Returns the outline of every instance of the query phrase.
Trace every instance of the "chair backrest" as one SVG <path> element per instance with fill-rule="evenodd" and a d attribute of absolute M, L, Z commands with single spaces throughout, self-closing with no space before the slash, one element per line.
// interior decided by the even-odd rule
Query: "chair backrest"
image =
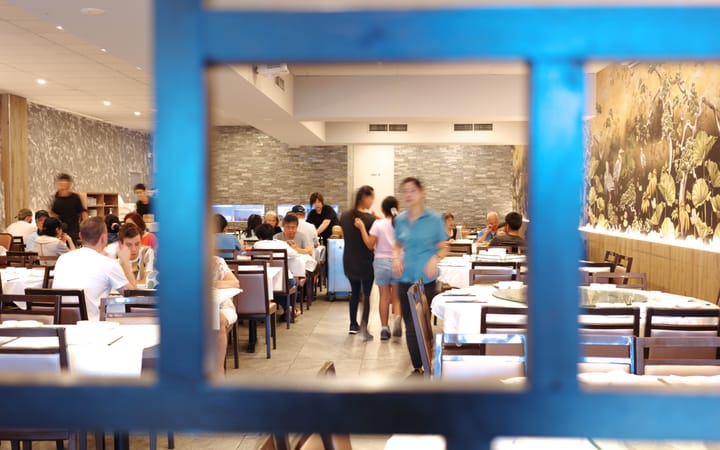
<path fill-rule="evenodd" d="M 449 251 L 453 253 L 468 254 L 468 255 L 472 253 L 472 244 L 466 243 L 460 243 L 450 242 L 448 246 Z"/>
<path fill-rule="evenodd" d="M 616 266 L 622 262 L 625 258 L 625 255 L 620 254 L 616 252 L 608 250 L 606 250 L 604 258 L 604 261 L 609 262 L 611 262 Z"/>
<path fill-rule="evenodd" d="M 8 233 L 0 233 L 0 246 L 4 247 L 7 251 L 11 250 L 13 239 L 13 238 L 12 234 Z"/>
<path fill-rule="evenodd" d="M 11 246 L 8 250 L 23 252 L 25 251 L 25 247 L 24 238 L 21 236 L 12 236 L 12 241 Z"/>
<path fill-rule="evenodd" d="M 507 267 L 494 266 L 496 267 L 490 267 L 474 268 L 469 271 L 469 285 L 482 284 L 490 284 L 501 281 L 511 281 L 514 277 L 514 269 Z"/>
<path fill-rule="evenodd" d="M 215 255 L 222 257 L 222 258 L 230 261 L 232 260 L 236 260 L 241 251 L 234 248 L 228 248 L 226 249 L 216 249 L 215 251 Z"/>
<path fill-rule="evenodd" d="M 267 275 L 267 268 L 265 264 L 261 262 L 255 262 L 255 266 L 245 265 L 240 265 L 236 266 L 235 274 L 239 281 L 243 291 L 233 298 L 238 315 L 265 315 L 269 314 L 269 297 Z"/>
<path fill-rule="evenodd" d="M 607 331 L 613 334 L 621 334 L 639 337 L 640 331 L 640 312 L 639 308 L 626 307 L 588 308 L 581 308 L 580 315 L 580 328 L 583 330 L 591 330 L 591 332 L 603 331 Z"/>
<path fill-rule="evenodd" d="M 284 294 L 288 294 L 290 290 L 288 280 L 288 275 L 289 271 L 288 266 L 288 257 L 286 249 L 259 250 L 254 249 L 250 252 L 251 260 L 259 260 L 267 262 L 269 266 L 282 268 L 282 276 L 284 289 L 278 293 Z"/>
<path fill-rule="evenodd" d="M 68 361 L 67 344 L 65 328 L 61 327 L 34 327 L 30 328 L 0 327 L 0 354 L 36 356 L 41 355 L 58 355 L 58 366 L 61 372 L 68 369 Z M 5 364 L 2 369 L 5 371 L 15 371 L 22 372 L 30 370 L 33 371 L 37 370 L 37 364 L 33 364 L 26 366 L 22 363 L 17 363 L 17 370 L 9 364 Z M 46 345 L 48 338 L 57 338 L 57 345 Z M 42 340 L 42 345 L 33 345 L 29 342 L 35 339 Z M 45 368 L 44 364 L 41 368 Z"/>
<path fill-rule="evenodd" d="M 53 264 L 51 265 L 46 265 L 44 268 L 43 282 L 42 287 L 46 289 L 52 288 L 52 284 L 54 279 L 54 273 L 55 265 Z"/>
<path fill-rule="evenodd" d="M 686 333 L 699 332 L 709 332 L 705 334 L 720 336 L 720 309 L 714 309 L 667 308 L 647 307 L 646 312 L 644 337 L 652 337 L 654 331 L 665 331 Z M 683 320 L 690 318 L 701 319 L 696 321 L 688 320 Z"/>
<path fill-rule="evenodd" d="M 123 292 L 123 296 L 128 297 L 157 297 L 158 293 L 157 289 L 125 289 Z"/>
<path fill-rule="evenodd" d="M 6 255 L 7 261 L 7 265 L 11 267 L 23 267 L 30 268 L 38 262 L 38 252 L 28 252 L 8 251 Z"/>
<path fill-rule="evenodd" d="M 527 308 L 517 307 L 483 306 L 481 310 L 480 330 L 480 334 L 485 334 L 494 332 L 499 333 L 511 333 L 524 332 L 527 328 Z"/>
<path fill-rule="evenodd" d="M 592 283 L 607 283 L 619 285 L 623 288 L 639 289 L 643 290 L 647 290 L 647 284 L 646 273 L 616 272 L 618 271 L 609 273 L 597 272 L 592 275 Z"/>
<path fill-rule="evenodd" d="M 60 324 L 74 324 L 80 320 L 88 320 L 87 308 L 84 291 L 81 289 L 73 289 L 25 288 L 25 295 L 43 295 L 62 296 L 63 300 L 60 306 Z M 76 298 L 77 302 L 70 302 L 66 300 L 69 298 Z"/>
<path fill-rule="evenodd" d="M 579 363 L 579 372 L 608 372 L 616 370 L 618 366 L 622 367 L 629 373 L 635 373 L 636 367 L 635 336 L 615 335 L 600 335 L 586 334 L 582 333 L 579 338 L 579 342 L 582 352 Z M 608 353 L 598 352 L 597 349 L 611 349 L 612 351 Z"/>
<path fill-rule="evenodd" d="M 702 375 L 715 375 L 720 374 L 720 359 L 716 358 L 720 348 L 720 337 L 714 336 L 674 336 L 672 337 L 643 337 L 636 340 L 636 352 L 637 358 L 636 373 L 643 376 L 648 370 L 649 366 L 654 366 L 653 374 Z M 716 355 L 716 357 L 700 358 L 673 357 L 669 358 L 650 358 L 651 349 L 653 354 L 662 349 L 667 350 L 704 349 L 706 354 Z M 666 373 L 661 372 L 670 367 Z"/>
<path fill-rule="evenodd" d="M 143 297 L 114 297 L 102 298 L 100 302 L 99 313 L 100 321 L 111 320 L 126 323 L 142 323 L 155 322 L 158 315 L 157 306 L 157 298 L 145 296 Z"/>
<path fill-rule="evenodd" d="M 430 377 L 432 370 L 431 364 L 433 347 L 432 338 L 432 329 L 430 319 L 425 304 L 427 300 L 423 300 L 424 295 L 421 295 L 418 284 L 422 285 L 421 281 L 413 285 L 408 291 L 408 300 L 410 303 L 410 310 L 423 366 L 425 377 Z"/>
<path fill-rule="evenodd" d="M 9 320 L 35 320 L 49 325 L 60 323 L 60 309 L 61 297 L 57 296 L 35 295 L 0 295 L 0 323 Z"/>
<path fill-rule="evenodd" d="M 500 379 L 518 376 L 524 376 L 526 372 L 526 339 L 524 334 L 438 334 L 435 339 L 434 375 L 436 379 L 445 378 L 468 379 Z M 484 348 L 489 345 L 500 349 L 507 348 L 506 352 L 501 351 L 491 356 L 484 354 Z M 519 356 L 515 350 L 518 346 L 522 349 Z"/>

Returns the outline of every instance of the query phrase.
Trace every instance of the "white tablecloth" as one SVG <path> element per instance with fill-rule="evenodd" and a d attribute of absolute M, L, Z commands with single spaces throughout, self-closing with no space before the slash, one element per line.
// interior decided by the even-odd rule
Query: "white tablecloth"
<path fill-rule="evenodd" d="M 460 290 L 452 290 L 438 295 L 433 299 L 431 307 L 432 313 L 443 320 L 443 329 L 444 333 L 475 334 L 480 333 L 480 312 L 484 305 L 526 308 L 526 304 L 496 298 L 491 294 L 497 289 L 489 285 L 478 285 Z M 717 305 L 701 300 L 683 296 L 655 291 L 621 290 L 648 296 L 648 301 L 632 304 L 640 309 L 641 321 L 641 328 L 644 324 L 645 314 L 647 306 L 662 307 L 679 307 L 691 309 L 702 308 L 718 309 Z M 671 320 L 687 323 L 691 319 L 694 323 L 700 323 L 711 319 L 702 318 L 688 319 L 679 317 Z M 598 307 L 610 307 L 619 305 L 598 303 Z M 458 294 L 467 293 L 467 296 L 458 296 Z"/>
<path fill-rule="evenodd" d="M 0 269 L 0 276 L 2 279 L 2 290 L 4 294 L 23 295 L 26 288 L 42 288 L 44 273 L 44 268 L 36 268 L 32 269 L 8 267 L 4 269 Z"/>
<path fill-rule="evenodd" d="M 140 377 L 143 349 L 159 345 L 159 325 L 153 324 L 132 325 L 128 324 L 114 324 L 110 322 L 92 322 L 87 324 L 65 325 L 68 347 L 69 369 L 72 374 L 86 376 L 113 376 Z M 22 371 L 27 372 L 49 372 L 58 367 L 57 357 L 52 355 L 4 355 L 0 356 L 0 372 Z M 18 347 L 51 345 L 56 346 L 57 339 L 51 337 L 49 341 L 42 342 L 46 338 L 20 338 L 4 345 Z"/>

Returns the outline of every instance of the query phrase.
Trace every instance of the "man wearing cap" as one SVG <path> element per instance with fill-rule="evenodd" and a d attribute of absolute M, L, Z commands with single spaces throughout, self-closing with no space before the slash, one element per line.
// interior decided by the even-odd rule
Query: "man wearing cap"
<path fill-rule="evenodd" d="M 23 238 L 23 242 L 26 243 L 32 233 L 36 232 L 36 227 L 32 223 L 32 218 L 33 216 L 32 211 L 26 208 L 21 208 L 16 217 L 17 221 L 12 223 L 7 227 L 6 232 L 15 236 L 20 236 Z"/>
<path fill-rule="evenodd" d="M 35 241 L 39 237 L 39 233 L 43 228 L 46 219 L 50 217 L 48 212 L 45 210 L 37 210 L 35 213 L 35 222 L 37 230 L 30 234 L 27 240 L 25 240 L 25 247 L 26 251 L 34 251 Z"/>
<path fill-rule="evenodd" d="M 306 216 L 306 211 L 303 205 L 298 204 L 292 208 L 291 213 L 298 218 L 298 228 L 297 232 L 301 234 L 305 235 L 308 241 L 312 242 L 314 248 L 319 245 L 319 238 L 317 234 L 315 226 L 309 223 L 305 220 Z"/>

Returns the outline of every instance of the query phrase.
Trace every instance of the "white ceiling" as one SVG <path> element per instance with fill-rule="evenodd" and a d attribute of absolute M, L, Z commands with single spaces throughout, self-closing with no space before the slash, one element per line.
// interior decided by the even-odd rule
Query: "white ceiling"
<path fill-rule="evenodd" d="M 0 0 L 0 90 L 26 97 L 31 101 L 70 111 L 126 127 L 151 131 L 154 123 L 152 80 L 152 0 Z M 323 113 L 308 111 L 308 105 L 293 103 L 309 96 L 292 90 L 293 86 L 314 85 L 298 81 L 320 76 L 324 80 L 347 83 L 351 77 L 361 81 L 366 77 L 395 77 L 398 85 L 405 85 L 402 81 L 420 77 L 432 80 L 428 91 L 416 93 L 418 105 L 406 104 L 375 111 L 366 110 L 354 120 L 370 121 L 375 117 L 387 120 L 456 120 L 483 121 L 504 120 L 488 114 L 488 107 L 475 114 L 466 107 L 454 109 L 452 100 L 435 109 L 431 118 L 416 115 L 420 103 L 427 107 L 433 83 L 440 87 L 462 75 L 479 84 L 496 75 L 516 77 L 527 75 L 527 68 L 523 63 L 421 64 L 377 64 L 316 65 L 293 65 L 286 77 L 287 92 L 274 92 L 268 81 L 254 74 L 250 67 L 221 70 L 210 78 L 213 103 L 213 118 L 217 124 L 250 124 L 288 143 L 320 144 L 325 141 L 324 125 L 347 120 L 348 116 L 337 109 L 325 108 Z M 306 9 L 340 9 L 362 7 L 423 7 L 502 3 L 484 1 L 400 0 L 304 0 L 301 5 Z M 256 8 L 269 6 L 265 0 L 209 0 L 209 6 Z M 299 1 L 273 0 L 273 8 L 298 9 Z M 102 8 L 106 13 L 99 15 L 87 15 L 80 12 L 85 7 Z M 338 103 L 339 97 L 314 98 L 314 103 Z M 593 65 L 588 72 L 596 72 L 603 65 Z M 322 96 L 324 91 L 316 87 L 313 95 Z M 40 78 L 48 81 L 42 86 L 35 81 Z M 405 98 L 412 97 L 413 92 L 404 92 Z M 562 2 L 541 1 L 536 3 L 546 4 Z M 104 106 L 103 101 L 111 101 L 111 106 Z M 296 117 L 295 110 L 305 113 Z M 389 117 L 388 110 L 397 111 Z"/>

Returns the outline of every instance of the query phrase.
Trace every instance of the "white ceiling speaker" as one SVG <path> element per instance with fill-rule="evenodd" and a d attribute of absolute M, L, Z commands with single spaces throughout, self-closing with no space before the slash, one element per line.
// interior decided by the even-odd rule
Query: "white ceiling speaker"
<path fill-rule="evenodd" d="M 283 64 L 261 64 L 256 66 L 256 73 L 263 76 L 270 78 L 277 76 L 285 75 L 290 73 L 287 64 L 281 63 Z"/>

